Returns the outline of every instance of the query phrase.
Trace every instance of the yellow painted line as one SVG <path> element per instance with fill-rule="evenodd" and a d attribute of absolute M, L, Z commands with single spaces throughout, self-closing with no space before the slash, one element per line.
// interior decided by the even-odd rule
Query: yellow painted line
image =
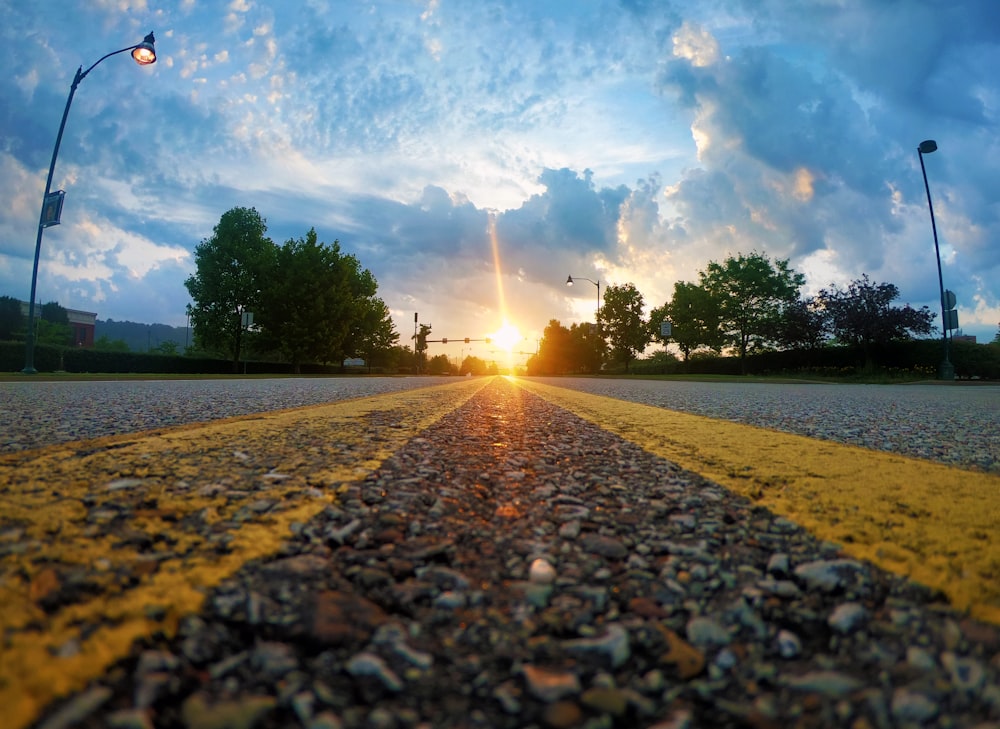
<path fill-rule="evenodd" d="M 412 437 L 467 401 L 491 379 L 478 377 L 440 386 L 135 435 L 64 444 L 0 457 L 0 699 L 6 727 L 27 726 L 51 700 L 82 688 L 128 652 L 134 640 L 159 633 L 173 635 L 180 619 L 199 609 L 207 592 L 250 560 L 274 553 L 288 537 L 290 524 L 307 520 L 327 506 L 343 483 L 365 477 Z M 230 539 L 226 553 L 220 553 L 212 536 Z M 270 510 L 254 511 L 264 500 L 276 502 Z"/>
<path fill-rule="evenodd" d="M 796 522 L 820 538 L 841 544 L 846 553 L 944 592 L 955 607 L 979 619 L 1000 623 L 1000 476 L 959 469 L 928 461 L 578 392 L 519 378 L 518 385 L 640 446 Z"/>

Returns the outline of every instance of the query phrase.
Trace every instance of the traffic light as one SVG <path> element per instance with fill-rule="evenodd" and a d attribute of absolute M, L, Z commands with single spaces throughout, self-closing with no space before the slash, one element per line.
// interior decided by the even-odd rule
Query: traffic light
<path fill-rule="evenodd" d="M 441 341 L 442 344 L 446 344 L 448 343 L 448 339 L 446 338 L 442 338 Z"/>
<path fill-rule="evenodd" d="M 470 339 L 471 338 L 467 337 L 464 339 L 464 343 L 468 344 L 469 342 L 470 344 Z"/>

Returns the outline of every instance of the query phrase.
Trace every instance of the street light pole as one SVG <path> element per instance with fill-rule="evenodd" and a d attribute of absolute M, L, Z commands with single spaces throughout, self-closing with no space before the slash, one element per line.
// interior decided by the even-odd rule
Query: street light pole
<path fill-rule="evenodd" d="M 150 32 L 141 43 L 106 54 L 84 71 L 79 66 L 73 80 L 64 110 L 54 146 L 47 177 L 39 220 L 35 249 L 29 302 L 28 327 L 26 337 L 26 348 L 24 374 L 35 374 L 34 359 L 35 338 L 32 331 L 32 325 L 34 316 L 36 288 L 41 246 L 44 228 L 59 222 L 47 220 L 47 211 L 54 170 L 66 122 L 76 90 L 81 81 L 99 64 L 108 57 L 129 51 L 138 65 L 149 65 L 156 61 L 154 33 Z"/>
<path fill-rule="evenodd" d="M 598 333 L 600 336 L 600 305 L 601 301 L 600 296 L 600 280 L 594 281 L 588 278 L 580 277 L 575 277 L 576 279 L 588 281 L 597 287 L 597 303 L 596 324 Z M 569 275 L 565 284 L 568 286 L 572 286 L 575 280 L 573 276 Z"/>
<path fill-rule="evenodd" d="M 917 149 L 924 181 L 931 221 L 937 264 L 942 319 L 943 347 L 944 358 L 939 367 L 939 379 L 946 380 L 954 380 L 954 369 L 949 357 L 947 310 L 941 260 L 938 239 L 930 191 L 924 162 L 923 155 L 932 153 L 938 149 L 935 140 L 926 140 L 921 142 Z"/>

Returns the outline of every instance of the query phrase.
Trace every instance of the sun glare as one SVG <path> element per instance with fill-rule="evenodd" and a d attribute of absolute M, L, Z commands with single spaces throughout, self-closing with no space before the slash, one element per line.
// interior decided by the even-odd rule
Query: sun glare
<path fill-rule="evenodd" d="M 491 341 L 497 345 L 500 349 L 510 352 L 521 342 L 522 337 L 517 327 L 506 322 L 501 328 L 489 336 Z"/>

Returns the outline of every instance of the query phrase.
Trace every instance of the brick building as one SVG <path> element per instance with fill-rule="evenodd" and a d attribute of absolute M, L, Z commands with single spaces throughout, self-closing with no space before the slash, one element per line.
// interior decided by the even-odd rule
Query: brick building
<path fill-rule="evenodd" d="M 94 347 L 95 337 L 95 331 L 97 314 L 73 309 L 66 309 L 68 320 L 72 333 L 71 341 L 67 342 L 68 345 L 89 348 Z M 29 303 L 21 301 L 21 307 L 22 315 L 27 317 L 29 310 Z M 35 317 L 39 319 L 41 312 L 41 306 L 35 305 Z"/>

